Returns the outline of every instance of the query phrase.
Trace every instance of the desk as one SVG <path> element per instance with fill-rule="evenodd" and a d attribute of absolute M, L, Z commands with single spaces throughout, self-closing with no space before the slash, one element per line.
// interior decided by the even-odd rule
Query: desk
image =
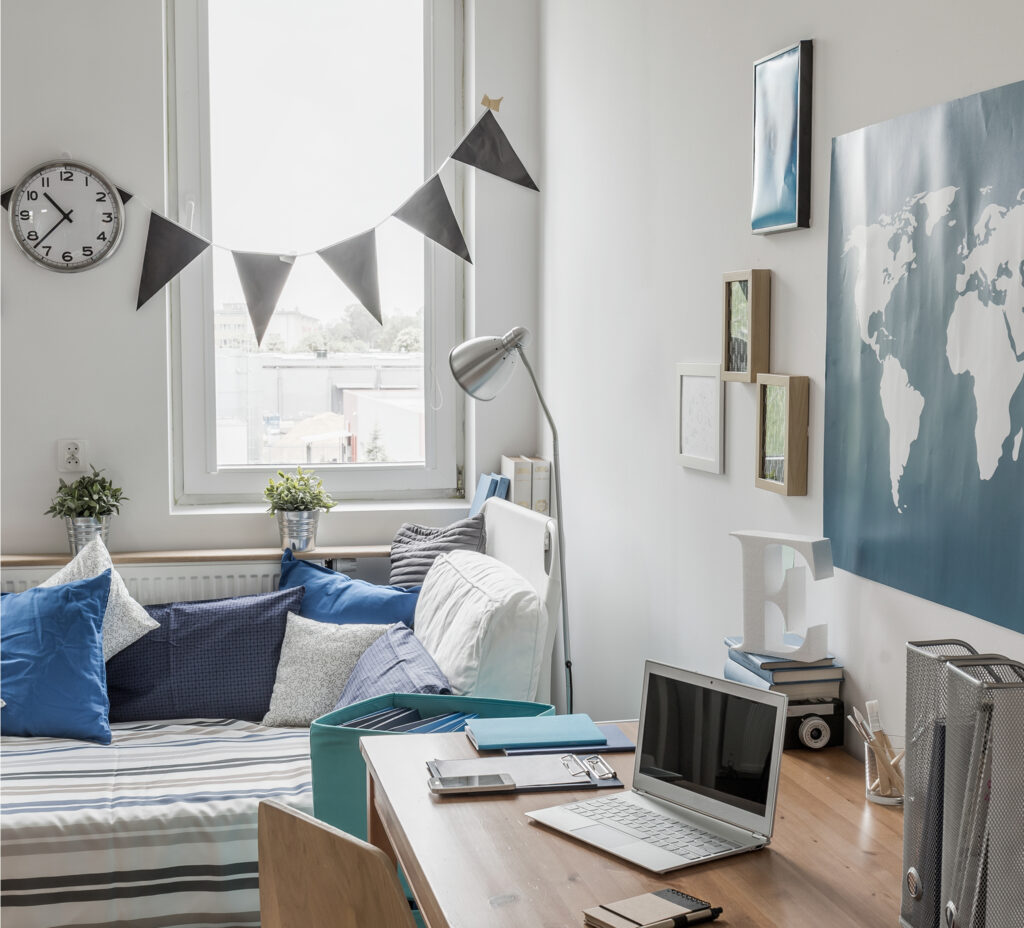
<path fill-rule="evenodd" d="M 544 792 L 438 799 L 426 790 L 426 759 L 477 756 L 462 733 L 362 739 L 360 747 L 367 763 L 369 839 L 401 864 L 430 928 L 518 928 L 582 926 L 582 909 L 671 885 L 725 909 L 716 925 L 756 928 L 890 928 L 898 923 L 901 882 L 902 809 L 872 804 L 865 799 L 863 766 L 840 749 L 786 753 L 782 767 L 773 840 L 768 848 L 659 876 L 531 822 L 523 813 L 595 793 Z M 631 782 L 633 754 L 605 755 L 626 785 Z M 636 723 L 623 723 L 623 728 L 635 739 Z"/>

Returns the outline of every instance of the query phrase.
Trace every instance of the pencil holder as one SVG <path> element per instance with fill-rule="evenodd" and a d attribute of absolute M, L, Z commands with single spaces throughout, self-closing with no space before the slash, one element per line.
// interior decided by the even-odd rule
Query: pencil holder
<path fill-rule="evenodd" d="M 949 661 L 948 677 L 943 824 L 942 923 L 947 928 L 995 928 L 999 926 L 1024 925 L 1024 835 L 1021 818 L 1024 777 L 1024 664 L 998 655 L 981 655 Z"/>
<path fill-rule="evenodd" d="M 887 791 L 881 787 L 875 753 L 870 744 L 865 743 L 864 747 L 865 753 L 865 795 L 867 799 L 878 804 L 891 805 L 898 805 L 903 803 L 903 795 L 894 787 L 890 786 Z"/>
<path fill-rule="evenodd" d="M 908 642 L 907 647 L 906 697 L 906 754 L 904 760 L 904 808 L 903 881 L 900 917 L 901 928 L 939 928 L 942 864 L 942 832 L 947 676 L 948 663 L 951 659 L 977 654 L 972 646 L 960 640 L 943 640 Z"/>

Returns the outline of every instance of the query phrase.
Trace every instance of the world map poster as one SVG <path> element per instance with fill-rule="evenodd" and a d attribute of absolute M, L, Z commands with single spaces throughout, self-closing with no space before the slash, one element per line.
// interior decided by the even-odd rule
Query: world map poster
<path fill-rule="evenodd" d="M 837 567 L 1024 633 L 1024 81 L 883 122 L 833 139 L 829 222 L 823 526 Z"/>

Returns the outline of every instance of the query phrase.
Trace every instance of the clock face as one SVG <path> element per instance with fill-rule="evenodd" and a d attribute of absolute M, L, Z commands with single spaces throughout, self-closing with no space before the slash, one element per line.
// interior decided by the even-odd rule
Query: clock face
<path fill-rule="evenodd" d="M 87 165 L 70 161 L 59 161 L 42 165 L 31 172 L 13 189 L 8 207 L 12 231 L 17 242 L 28 256 L 45 267 L 60 271 L 80 271 L 92 267 L 111 255 L 119 244 L 123 229 L 124 208 L 116 188 L 98 172 Z"/>

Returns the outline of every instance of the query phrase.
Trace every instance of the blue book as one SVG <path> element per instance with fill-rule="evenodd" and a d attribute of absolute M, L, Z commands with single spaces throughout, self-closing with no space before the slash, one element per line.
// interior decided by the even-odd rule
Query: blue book
<path fill-rule="evenodd" d="M 475 719 L 466 726 L 468 737 L 478 750 L 499 750 L 507 748 L 545 747 L 550 746 L 582 747 L 607 744 L 607 739 L 587 714 L 578 714 L 512 718 L 495 718 Z"/>
<path fill-rule="evenodd" d="M 785 693 L 790 699 L 799 700 L 818 698 L 838 698 L 842 679 L 841 675 L 829 680 L 783 683 L 771 683 L 732 660 L 726 660 L 723 675 L 725 679 L 767 690 Z"/>
<path fill-rule="evenodd" d="M 634 742 L 622 732 L 617 724 L 598 724 L 598 729 L 606 738 L 606 743 L 602 745 L 588 745 L 583 753 L 598 753 L 635 752 L 636 746 Z M 515 756 L 525 754 L 539 754 L 572 753 L 574 746 L 562 745 L 554 745 L 545 747 L 521 748 L 505 748 L 504 753 L 508 756 Z"/>
<path fill-rule="evenodd" d="M 748 670 L 770 683 L 793 683 L 844 678 L 844 671 L 841 664 L 835 663 L 820 666 L 808 665 L 773 669 L 765 664 L 763 656 L 740 651 L 736 649 L 729 649 L 729 659 L 741 665 Z"/>
<path fill-rule="evenodd" d="M 493 473 L 489 476 L 497 480 L 497 485 L 492 495 L 501 499 L 507 499 L 510 483 L 510 477 Z"/>
<path fill-rule="evenodd" d="M 745 655 L 744 665 L 751 669 L 755 666 L 761 669 L 768 670 L 826 667 L 834 664 L 836 658 L 831 653 L 819 661 L 809 662 L 797 660 L 786 657 L 763 655 L 746 652 L 737 652 Z M 803 641 L 803 637 L 797 633 L 787 632 L 782 639 L 787 646 L 798 647 Z M 726 646 L 732 651 L 737 650 L 742 641 L 742 636 L 727 636 L 723 639 Z"/>
<path fill-rule="evenodd" d="M 457 713 L 452 716 L 450 721 L 442 724 L 438 727 L 434 729 L 434 733 L 453 732 L 461 732 L 464 728 L 468 720 L 474 719 L 478 716 L 474 713 Z"/>
<path fill-rule="evenodd" d="M 493 495 L 497 489 L 498 477 L 493 474 L 481 474 L 478 483 L 476 491 L 470 508 L 469 515 L 472 516 L 480 512 L 485 501 Z"/>

